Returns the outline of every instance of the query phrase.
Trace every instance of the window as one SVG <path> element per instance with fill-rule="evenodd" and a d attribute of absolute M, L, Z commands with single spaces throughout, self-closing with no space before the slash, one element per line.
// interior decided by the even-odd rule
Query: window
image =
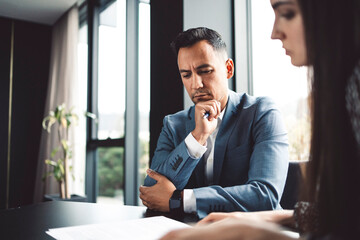
<path fill-rule="evenodd" d="M 234 3 L 236 59 L 236 90 L 239 92 L 246 92 L 255 96 L 269 96 L 274 100 L 281 112 L 288 131 L 290 160 L 308 160 L 310 143 L 310 128 L 308 103 L 307 69 L 304 67 L 299 68 L 292 65 L 289 57 L 285 55 L 281 41 L 271 39 L 271 34 L 274 21 L 274 14 L 270 2 L 266 2 L 254 0 L 236 0 Z"/>
<path fill-rule="evenodd" d="M 281 111 L 288 131 L 289 143 L 290 160 L 307 160 L 309 155 L 310 133 L 309 113 L 307 105 L 308 94 L 307 79 L 307 69 L 304 67 L 295 67 L 291 64 L 290 57 L 285 55 L 285 53 L 280 40 L 273 40 L 270 38 L 274 21 L 274 14 L 269 2 L 265 2 L 254 0 L 251 1 L 252 43 L 252 62 L 253 94 L 256 96 L 270 96 L 276 103 Z"/>
<path fill-rule="evenodd" d="M 149 2 L 145 1 L 139 4 L 139 72 L 139 138 L 140 148 L 138 168 L 139 179 L 138 182 L 138 187 L 143 183 L 146 176 L 146 170 L 148 167 L 150 159 L 149 158 L 150 155 L 149 150 L 150 132 L 149 128 L 150 124 L 149 122 L 150 114 L 150 6 Z"/>
<path fill-rule="evenodd" d="M 124 204 L 124 196 L 123 192 L 124 186 L 124 147 L 99 147 L 96 152 L 97 152 L 96 156 L 98 163 L 97 173 L 98 175 L 98 193 L 97 197 L 96 202 L 100 203 L 115 204 Z"/>
<path fill-rule="evenodd" d="M 124 0 L 102 0 L 99 7 L 92 1 L 86 1 L 89 30 L 89 67 L 88 110 L 96 114 L 98 118 L 97 123 L 91 122 L 87 128 L 86 193 L 89 201 L 103 203 L 118 204 L 138 204 L 138 187 L 143 181 L 149 160 L 149 123 L 150 101 L 150 6 L 149 1 L 136 2 Z M 79 19 L 87 19 L 83 15 Z"/>
<path fill-rule="evenodd" d="M 124 138 L 125 127 L 125 107 L 126 93 L 125 89 L 126 79 L 126 0 L 118 0 L 113 2 L 100 12 L 99 17 L 98 36 L 98 71 L 97 108 L 98 124 L 96 128 L 96 140 L 101 141 L 98 143 L 115 143 L 110 146 L 99 145 L 96 152 L 98 188 L 96 202 L 103 203 L 108 203 L 123 204 L 124 174 L 124 145 L 116 146 L 115 141 L 110 140 L 120 140 Z"/>
<path fill-rule="evenodd" d="M 78 78 L 77 85 L 72 86 L 75 92 L 77 93 L 74 100 L 77 103 L 74 110 L 79 116 L 78 122 L 78 126 L 73 129 L 73 136 L 76 141 L 73 145 L 72 166 L 73 181 L 69 181 L 70 189 L 72 189 L 72 192 L 77 194 L 81 196 L 85 196 L 85 169 L 86 147 L 86 119 L 83 114 L 86 110 L 87 106 L 87 60 L 88 56 L 87 47 L 87 24 L 83 24 L 79 27 L 78 42 Z"/>
<path fill-rule="evenodd" d="M 111 4 L 100 13 L 99 35 L 98 46 L 99 50 L 98 67 L 98 118 L 99 118 L 97 134 L 98 139 L 109 139 L 124 138 L 125 114 L 125 105 L 126 93 L 125 89 L 126 67 L 125 61 L 126 61 L 126 0 L 117 0 Z"/>

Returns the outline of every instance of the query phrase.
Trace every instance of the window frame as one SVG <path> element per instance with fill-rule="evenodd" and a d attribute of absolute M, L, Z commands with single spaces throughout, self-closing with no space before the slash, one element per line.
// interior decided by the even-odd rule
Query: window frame
<path fill-rule="evenodd" d="M 126 0 L 126 90 L 125 125 L 125 133 L 124 137 L 115 139 L 97 139 L 97 126 L 94 120 L 88 118 L 86 130 L 86 154 L 85 191 L 88 202 L 96 202 L 99 187 L 97 170 L 98 166 L 96 152 L 99 147 L 124 147 L 124 204 L 129 205 L 138 205 L 138 193 L 137 189 L 138 183 L 138 161 L 132 161 L 139 158 L 139 139 L 138 135 L 139 129 L 138 90 L 138 19 L 139 0 Z M 100 13 L 116 0 L 87 0 L 79 7 L 80 17 L 80 27 L 87 22 L 88 28 L 88 85 L 87 110 L 98 115 L 97 103 L 98 101 L 98 51 L 99 23 Z"/>
<path fill-rule="evenodd" d="M 248 94 L 253 95 L 253 78 L 252 74 L 253 70 L 252 65 L 252 32 L 251 9 L 251 0 L 234 0 L 234 32 L 235 38 L 234 42 L 235 48 L 235 72 L 236 76 L 235 83 L 235 88 L 236 92 L 244 92 Z"/>
<path fill-rule="evenodd" d="M 234 13 L 235 19 L 234 23 L 235 29 L 234 28 L 235 40 L 235 56 L 236 60 L 235 64 L 236 80 L 236 92 L 244 92 L 254 96 L 260 96 L 257 92 L 257 79 L 254 79 L 254 72 L 253 67 L 257 67 L 254 65 L 254 61 L 253 42 L 253 34 L 256 34 L 255 28 L 253 28 L 252 15 L 256 13 L 252 11 L 255 10 L 256 4 L 251 2 L 256 0 L 254 0 L 234 0 Z M 303 159 L 303 157 L 298 158 L 294 158 L 291 151 L 293 150 L 292 143 L 296 142 L 291 135 L 293 128 L 288 126 L 287 125 L 286 117 L 289 117 L 283 111 L 282 114 L 287 131 L 288 129 L 289 145 L 289 159 L 292 161 L 308 161 Z M 306 134 L 309 133 L 305 130 L 301 130 L 302 134 L 304 134 L 305 144 L 309 141 L 305 140 L 308 138 Z M 305 158 L 309 154 L 306 150 L 303 151 Z M 280 102 L 275 102 L 279 108 L 280 111 L 282 111 L 281 107 L 278 103 Z M 304 125 L 298 125 L 307 128 L 306 122 Z M 260 95 L 271 96 L 263 93 Z M 302 119 L 297 118 L 297 121 Z M 279 84 L 278 86 L 284 86 Z M 304 97 L 300 97 L 299 100 Z M 274 101 L 276 100 L 272 97 Z M 304 100 L 306 100 L 306 96 Z"/>

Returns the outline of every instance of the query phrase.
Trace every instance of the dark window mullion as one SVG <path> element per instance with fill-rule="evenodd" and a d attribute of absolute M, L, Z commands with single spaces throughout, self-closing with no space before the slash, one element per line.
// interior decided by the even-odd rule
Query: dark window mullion
<path fill-rule="evenodd" d="M 99 147 L 124 147 L 125 143 L 125 139 L 123 138 L 119 138 L 121 139 L 107 139 L 103 140 L 95 139 L 89 141 L 87 145 L 88 145 L 90 149 L 95 149 Z"/>
<path fill-rule="evenodd" d="M 99 0 L 99 12 L 101 12 L 107 8 L 109 6 L 116 1 L 118 0 Z"/>
<path fill-rule="evenodd" d="M 98 101 L 98 57 L 99 13 L 99 7 L 96 0 L 88 0 L 87 3 L 87 12 L 88 34 L 88 104 L 87 109 L 97 115 L 98 115 L 97 103 Z M 96 153 L 96 149 L 92 149 L 89 144 L 87 144 L 86 159 L 86 176 L 85 191 L 89 202 L 96 202 L 98 183 L 96 176 L 97 168 Z M 92 139 L 97 139 L 97 126 L 93 120 L 88 118 L 87 121 L 87 134 L 86 138 L 88 143 L 90 143 Z"/>

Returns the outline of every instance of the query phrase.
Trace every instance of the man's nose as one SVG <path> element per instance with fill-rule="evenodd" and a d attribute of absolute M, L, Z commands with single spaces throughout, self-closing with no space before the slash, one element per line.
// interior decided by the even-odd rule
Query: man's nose
<path fill-rule="evenodd" d="M 198 89 L 203 87 L 203 85 L 202 78 L 197 74 L 193 74 L 191 81 L 192 81 L 192 88 L 194 89 Z"/>

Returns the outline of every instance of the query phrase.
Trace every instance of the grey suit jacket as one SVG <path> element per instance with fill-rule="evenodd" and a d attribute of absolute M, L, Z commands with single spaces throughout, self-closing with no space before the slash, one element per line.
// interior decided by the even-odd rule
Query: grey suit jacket
<path fill-rule="evenodd" d="M 194 106 L 164 118 L 162 130 L 159 137 L 156 150 L 150 168 L 164 175 L 173 182 L 177 189 L 192 188 L 196 197 L 197 213 L 201 219 L 211 212 L 218 211 L 228 212 L 233 211 L 255 211 L 275 209 L 280 208 L 279 202 L 282 194 L 287 174 L 288 164 L 288 152 L 287 133 L 280 113 L 269 98 L 259 97 L 253 97 L 246 94 L 239 94 L 229 90 L 229 96 L 227 106 L 215 142 L 213 176 L 214 185 L 206 186 L 205 181 L 205 166 L 203 158 L 195 159 L 189 155 L 184 140 L 189 133 L 195 128 L 194 113 Z M 144 185 L 151 186 L 157 182 L 147 176 Z"/>

